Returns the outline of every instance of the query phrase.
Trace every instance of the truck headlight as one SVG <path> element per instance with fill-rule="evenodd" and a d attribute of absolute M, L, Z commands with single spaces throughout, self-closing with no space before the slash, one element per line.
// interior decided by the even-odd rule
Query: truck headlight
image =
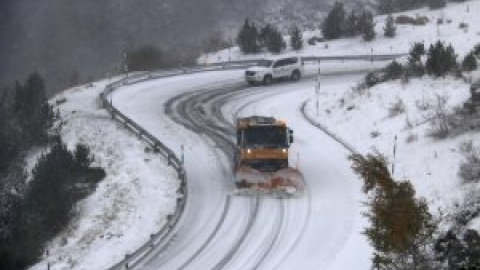
<path fill-rule="evenodd" d="M 247 149 L 247 154 L 251 154 L 251 149 Z"/>
<path fill-rule="evenodd" d="M 287 153 L 287 149 L 285 148 L 283 148 L 282 151 L 283 153 Z"/>

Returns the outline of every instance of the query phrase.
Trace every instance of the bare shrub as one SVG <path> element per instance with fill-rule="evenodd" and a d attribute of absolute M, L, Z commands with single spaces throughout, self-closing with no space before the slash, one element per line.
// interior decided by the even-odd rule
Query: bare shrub
<path fill-rule="evenodd" d="M 460 148 L 464 159 L 460 165 L 459 171 L 459 175 L 465 183 L 478 183 L 480 179 L 480 149 L 474 146 L 472 141 L 468 141 L 463 143 Z"/>
<path fill-rule="evenodd" d="M 460 22 L 462 23 L 459 23 L 459 27 L 460 29 L 464 29 L 468 28 L 468 24 L 464 22 Z"/>
<path fill-rule="evenodd" d="M 414 125 L 412 123 L 408 116 L 407 116 L 405 120 L 405 129 L 409 129 L 413 128 Z"/>
<path fill-rule="evenodd" d="M 408 143 L 412 143 L 418 140 L 418 138 L 417 134 L 411 133 L 407 136 L 407 137 L 405 142 Z"/>
<path fill-rule="evenodd" d="M 451 130 L 449 122 L 449 113 L 447 109 L 446 105 L 448 98 L 445 96 L 436 95 L 436 103 L 431 114 L 427 117 L 431 119 L 429 135 L 435 138 L 440 139 L 444 139 L 449 135 Z"/>
<path fill-rule="evenodd" d="M 426 97 L 422 97 L 422 100 L 417 100 L 415 103 L 416 106 L 418 110 L 422 111 L 426 111 L 431 108 L 431 105 L 429 101 L 424 98 Z"/>
<path fill-rule="evenodd" d="M 427 17 L 423 16 L 412 17 L 405 15 L 400 15 L 396 17 L 395 22 L 395 23 L 400 24 L 409 24 L 418 26 L 425 25 L 429 22 L 429 19 Z"/>
<path fill-rule="evenodd" d="M 379 131 L 375 130 L 370 133 L 371 138 L 375 138 L 381 135 L 381 133 Z"/>
<path fill-rule="evenodd" d="M 397 98 L 396 102 L 395 102 L 388 108 L 389 116 L 390 117 L 394 117 L 399 115 L 405 113 L 406 109 L 402 99 L 398 98 Z"/>

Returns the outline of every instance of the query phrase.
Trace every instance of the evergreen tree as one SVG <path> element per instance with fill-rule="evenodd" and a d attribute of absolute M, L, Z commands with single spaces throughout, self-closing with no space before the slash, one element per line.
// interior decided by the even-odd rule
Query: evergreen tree
<path fill-rule="evenodd" d="M 480 44 L 477 44 L 474 48 L 472 52 L 474 55 L 475 56 L 479 58 L 480 58 Z"/>
<path fill-rule="evenodd" d="M 263 28 L 261 29 L 260 34 L 260 44 L 264 47 L 269 51 L 273 53 L 279 53 L 285 49 L 286 48 L 286 44 L 281 33 L 273 26 L 269 24 L 268 24 Z"/>
<path fill-rule="evenodd" d="M 446 0 L 428 0 L 428 5 L 430 9 L 437 9 L 442 8 L 446 6 Z"/>
<path fill-rule="evenodd" d="M 468 71 L 472 71 L 477 69 L 478 65 L 477 61 L 472 51 L 471 53 L 467 54 L 464 59 L 462 63 L 462 66 L 463 70 Z"/>
<path fill-rule="evenodd" d="M 127 63 L 129 71 L 149 71 L 173 66 L 173 62 L 167 53 L 161 49 L 153 46 L 148 45 L 146 46 L 142 46 L 138 48 L 128 51 L 127 56 Z"/>
<path fill-rule="evenodd" d="M 374 18 L 373 14 L 369 11 L 364 10 L 361 21 L 362 23 L 361 27 L 363 39 L 366 41 L 371 41 L 376 38 L 375 25 L 373 18 Z"/>
<path fill-rule="evenodd" d="M 386 23 L 384 29 L 384 35 L 387 37 L 395 37 L 396 35 L 396 26 L 394 21 L 394 17 L 391 15 L 389 15 L 386 20 Z"/>
<path fill-rule="evenodd" d="M 51 128 L 56 117 L 52 107 L 48 102 L 46 95 L 45 84 L 43 78 L 35 72 L 28 77 L 25 84 L 17 82 L 15 86 L 15 95 L 14 110 L 19 120 L 19 124 L 27 147 L 31 145 L 40 145 L 47 142 L 49 128 Z"/>
<path fill-rule="evenodd" d="M 345 35 L 349 37 L 352 37 L 357 35 L 358 33 L 358 28 L 357 24 L 358 22 L 358 18 L 354 11 L 352 10 L 350 14 L 347 18 L 345 24 Z"/>
<path fill-rule="evenodd" d="M 435 45 L 431 45 L 428 52 L 428 57 L 426 63 L 426 70 L 428 74 L 434 75 L 438 77 L 443 76 L 452 71 L 457 67 L 456 56 L 453 48 L 450 44 L 448 47 L 445 47 L 444 43 L 438 40 Z"/>
<path fill-rule="evenodd" d="M 413 187 L 409 181 L 396 182 L 389 173 L 385 157 L 379 154 L 369 154 L 365 157 L 359 154 L 353 154 L 349 158 L 352 162 L 352 169 L 364 180 L 363 191 L 372 195 L 368 205 L 370 209 L 365 215 L 370 220 L 370 225 L 364 232 L 374 249 L 373 268 L 378 269 L 430 269 L 433 260 L 426 249 L 433 241 L 434 225 L 426 203 L 423 199 L 416 199 Z"/>
<path fill-rule="evenodd" d="M 409 61 L 412 62 L 416 62 L 421 61 L 421 57 L 426 54 L 424 43 L 420 42 L 416 42 L 418 43 L 414 43 L 414 44 L 410 50 L 409 55 Z"/>
<path fill-rule="evenodd" d="M 333 7 L 328 14 L 324 21 L 322 25 L 322 32 L 325 39 L 335 39 L 339 38 L 344 34 L 345 16 L 345 11 L 343 3 L 336 2 Z"/>
<path fill-rule="evenodd" d="M 480 236 L 478 232 L 468 228 L 460 237 L 452 231 L 450 230 L 436 241 L 434 248 L 438 260 L 444 263 L 444 269 L 466 269 L 464 270 L 473 269 L 480 269 Z"/>
<path fill-rule="evenodd" d="M 378 10 L 380 14 L 389 14 L 394 12 L 394 0 L 379 0 L 378 3 Z"/>
<path fill-rule="evenodd" d="M 425 68 L 421 60 L 421 56 L 425 55 L 425 48 L 423 43 L 419 42 L 418 42 L 414 44 L 410 50 L 409 55 L 406 71 L 407 78 L 408 77 L 412 76 L 417 77 L 422 77 L 425 73 Z"/>
<path fill-rule="evenodd" d="M 298 27 L 296 25 L 292 27 L 290 34 L 290 44 L 292 48 L 292 49 L 297 51 L 302 49 L 303 47 L 303 40 L 302 33 Z"/>
<path fill-rule="evenodd" d="M 236 41 L 242 52 L 246 54 L 251 53 L 258 53 L 260 50 L 258 32 L 257 28 L 254 23 L 252 23 L 247 19 L 246 18 L 243 26 L 238 33 Z"/>
<path fill-rule="evenodd" d="M 384 70 L 385 72 L 385 80 L 393 80 L 401 78 L 404 72 L 404 69 L 402 65 L 396 61 L 394 59 L 394 61 L 387 65 Z"/>

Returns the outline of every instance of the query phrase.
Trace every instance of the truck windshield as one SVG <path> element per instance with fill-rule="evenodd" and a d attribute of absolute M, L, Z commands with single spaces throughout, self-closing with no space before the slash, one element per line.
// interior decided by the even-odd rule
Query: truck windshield
<path fill-rule="evenodd" d="M 263 60 L 259 61 L 257 65 L 261 67 L 270 67 L 272 65 L 272 61 L 268 60 Z"/>
<path fill-rule="evenodd" d="M 286 127 L 270 126 L 257 126 L 253 127 L 250 127 L 244 131 L 244 136 L 243 147 L 258 147 L 279 148 L 283 148 L 288 147 L 286 132 Z"/>

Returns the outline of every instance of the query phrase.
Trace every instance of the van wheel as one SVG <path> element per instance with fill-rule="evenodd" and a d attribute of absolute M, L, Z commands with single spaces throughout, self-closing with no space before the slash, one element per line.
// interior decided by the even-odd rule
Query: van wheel
<path fill-rule="evenodd" d="M 300 80 L 301 76 L 301 75 L 300 71 L 296 70 L 294 70 L 291 75 L 291 79 L 292 81 L 296 81 Z"/>
<path fill-rule="evenodd" d="M 266 85 L 267 85 L 271 84 L 273 80 L 271 75 L 266 75 L 263 80 L 263 84 Z"/>

